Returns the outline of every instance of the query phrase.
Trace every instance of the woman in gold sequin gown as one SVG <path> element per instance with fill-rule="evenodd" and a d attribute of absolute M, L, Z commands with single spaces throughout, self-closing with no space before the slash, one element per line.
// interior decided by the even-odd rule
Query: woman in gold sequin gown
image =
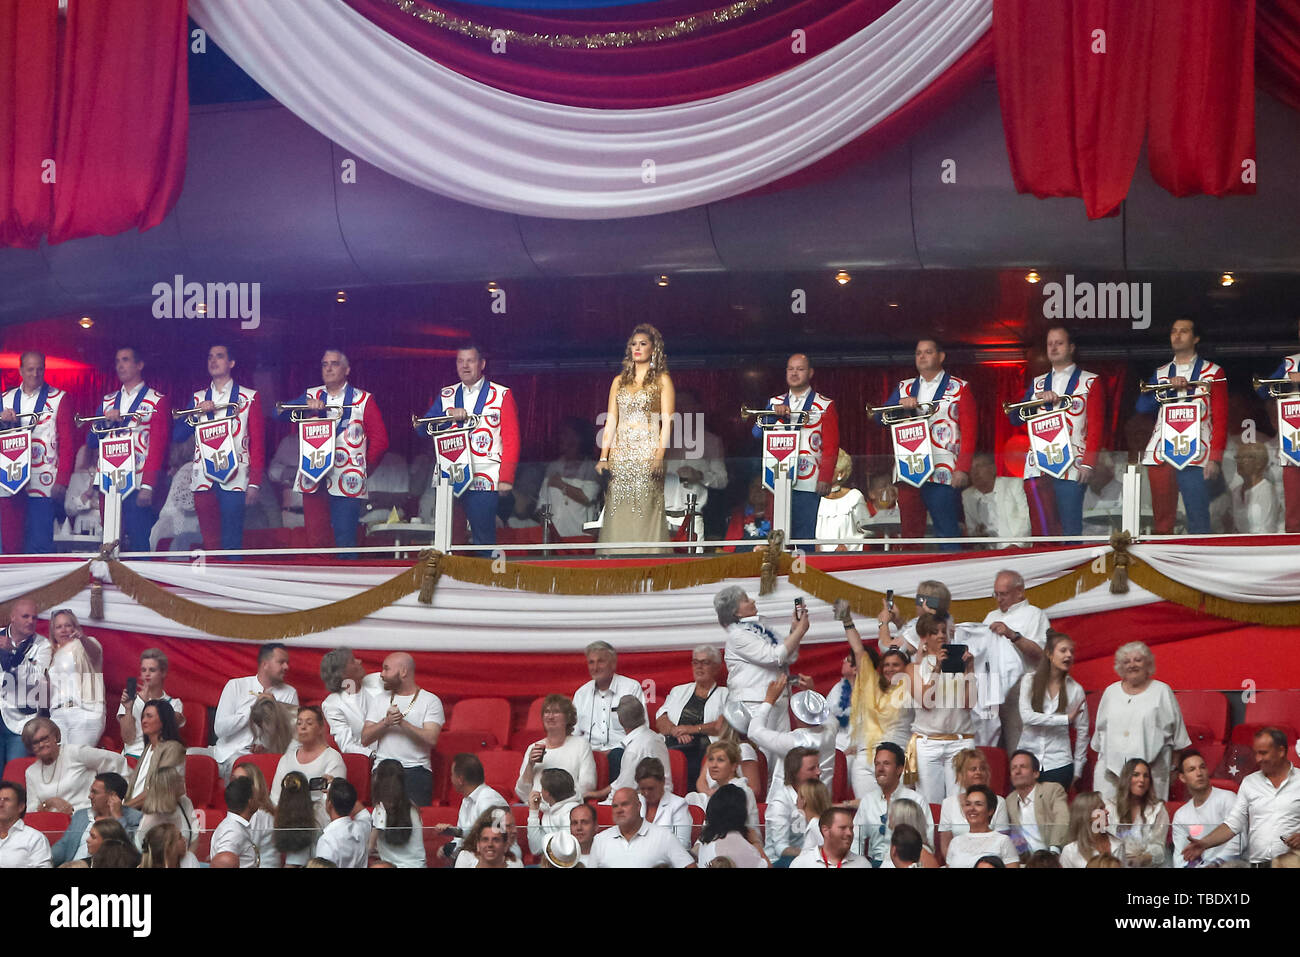
<path fill-rule="evenodd" d="M 664 511 L 664 456 L 670 439 L 675 400 L 674 388 L 668 372 L 662 337 L 655 327 L 644 323 L 635 327 L 626 347 L 622 373 L 610 384 L 608 411 L 597 470 L 610 475 L 600 542 L 664 541 L 669 537 Z"/>

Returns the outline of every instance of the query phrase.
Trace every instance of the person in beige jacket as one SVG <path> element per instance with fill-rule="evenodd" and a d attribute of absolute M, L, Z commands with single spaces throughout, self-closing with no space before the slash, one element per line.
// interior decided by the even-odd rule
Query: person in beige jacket
<path fill-rule="evenodd" d="M 1010 776 L 1013 789 L 1005 800 L 1011 827 L 1009 835 L 1021 854 L 1046 849 L 1058 852 L 1066 844 L 1070 813 L 1065 790 L 1057 783 L 1039 783 L 1039 761 L 1030 751 L 1020 750 L 1013 753 L 1010 762 Z"/>

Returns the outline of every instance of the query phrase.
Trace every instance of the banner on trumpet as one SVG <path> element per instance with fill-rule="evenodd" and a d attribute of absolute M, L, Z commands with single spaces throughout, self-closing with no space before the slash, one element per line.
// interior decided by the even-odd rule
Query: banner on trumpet
<path fill-rule="evenodd" d="M 99 441 L 98 480 L 99 488 L 106 496 L 115 490 L 124 498 L 137 490 L 135 463 L 134 438 L 130 432 L 119 430 L 104 437 Z"/>
<path fill-rule="evenodd" d="M 224 486 L 235 476 L 239 467 L 239 460 L 235 444 L 235 426 L 237 419 L 230 417 L 207 422 L 199 422 L 195 428 L 196 441 L 205 475 L 213 482 Z"/>
<path fill-rule="evenodd" d="M 1064 410 L 1034 415 L 1030 415 L 1027 420 L 1030 448 L 1035 463 L 1040 471 L 1055 478 L 1064 479 L 1075 459 L 1069 424 Z"/>
<path fill-rule="evenodd" d="M 889 423 L 898 480 L 918 489 L 935 474 L 933 448 L 930 433 L 930 422 L 926 417 Z"/>
<path fill-rule="evenodd" d="M 298 473 L 301 486 L 309 489 L 317 485 L 332 467 L 334 458 L 334 445 L 335 421 L 329 417 L 322 419 L 298 419 L 297 424 L 299 436 L 300 456 Z"/>
<path fill-rule="evenodd" d="M 444 478 L 450 482 L 453 494 L 458 498 L 471 486 L 474 476 L 470 454 L 469 434 L 466 429 L 455 429 L 436 434 L 434 440 L 438 468 Z"/>
<path fill-rule="evenodd" d="M 1186 468 L 1189 463 L 1199 457 L 1201 449 L 1201 429 L 1202 403 L 1197 401 L 1187 402 L 1165 402 L 1161 407 L 1160 459 L 1179 470 Z"/>
<path fill-rule="evenodd" d="M 765 429 L 763 433 L 763 484 L 768 491 L 775 494 L 778 481 L 791 483 L 795 480 L 799 459 L 800 431 L 785 429 Z"/>
<path fill-rule="evenodd" d="M 31 453 L 31 430 L 24 428 L 0 432 L 0 498 L 11 497 L 20 493 L 30 479 Z"/>
<path fill-rule="evenodd" d="M 1300 466 L 1300 395 L 1292 398 L 1278 398 L 1279 443 L 1284 465 Z"/>

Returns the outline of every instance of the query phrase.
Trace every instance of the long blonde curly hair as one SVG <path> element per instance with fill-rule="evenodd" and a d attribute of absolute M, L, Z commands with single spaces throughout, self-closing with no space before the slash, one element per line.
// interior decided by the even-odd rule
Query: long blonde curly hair
<path fill-rule="evenodd" d="M 652 356 L 644 388 L 657 390 L 659 377 L 668 372 L 668 368 L 663 338 L 660 332 L 652 325 L 644 323 L 636 326 L 629 336 L 624 354 L 620 384 L 627 386 L 636 386 L 636 368 L 632 356 L 631 342 L 637 336 L 643 334 L 650 338 L 652 346 Z"/>

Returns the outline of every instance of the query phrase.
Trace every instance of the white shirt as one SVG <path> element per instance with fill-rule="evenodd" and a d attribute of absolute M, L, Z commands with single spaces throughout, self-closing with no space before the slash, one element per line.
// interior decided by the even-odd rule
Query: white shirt
<path fill-rule="evenodd" d="M 616 825 L 597 834 L 593 842 L 591 854 L 592 866 L 598 868 L 652 868 L 662 864 L 683 868 L 693 864 L 694 860 L 669 829 L 643 820 L 640 827 L 629 842 Z"/>
<path fill-rule="evenodd" d="M 467 850 L 462 850 L 456 857 L 454 865 L 454 869 L 469 868 L 476 868 L 478 864 L 478 860 L 476 855 Z M 506 864 L 506 869 L 522 869 L 524 866 L 521 860 L 508 858 Z M 592 866 L 585 857 L 583 860 L 584 865 L 588 867 Z"/>
<path fill-rule="evenodd" d="M 870 517 L 863 494 L 860 490 L 849 488 L 842 497 L 834 498 L 825 496 L 820 499 L 816 521 L 816 537 L 828 539 L 859 539 L 864 537 L 861 527 L 867 524 Z M 817 551 L 835 551 L 841 549 L 848 551 L 862 551 L 864 544 L 848 544 L 844 545 L 818 544 Z"/>
<path fill-rule="evenodd" d="M 139 730 L 142 712 L 147 702 L 137 694 L 131 703 L 132 713 L 137 733 L 131 742 L 125 742 L 122 753 L 127 756 L 139 758 L 143 750 L 143 738 Z M 183 702 L 179 698 L 163 694 L 160 699 L 169 703 L 178 719 L 182 716 L 183 708 Z M 120 703 L 116 713 L 119 718 L 124 716 L 126 712 L 126 705 Z M 141 773 L 138 777 L 143 780 L 145 774 Z"/>
<path fill-rule="evenodd" d="M 986 493 L 972 485 L 962 490 L 961 497 L 967 536 L 975 537 L 982 526 L 986 537 L 998 537 L 1012 540 L 1003 543 L 998 547 L 1010 547 L 1015 544 L 1023 544 L 1020 540 L 1029 536 L 1031 530 L 1028 503 L 1022 479 L 1005 476 L 995 478 L 994 488 Z"/>
<path fill-rule="evenodd" d="M 432 722 L 440 726 L 445 725 L 445 715 L 441 701 L 437 696 L 423 689 L 418 689 L 414 695 L 389 695 L 373 696 L 368 699 L 366 721 L 371 722 L 384 722 L 390 707 L 396 707 L 405 720 L 419 729 Z M 375 763 L 388 759 L 398 760 L 405 768 L 422 767 L 431 770 L 431 748 L 422 741 L 417 740 L 405 731 L 395 728 L 385 728 L 374 743 Z"/>
<path fill-rule="evenodd" d="M 570 811 L 582 803 L 580 799 L 573 797 L 559 802 L 542 810 L 530 809 L 527 818 L 527 837 L 528 843 L 534 854 L 541 855 L 547 837 L 554 833 L 570 831 Z"/>
<path fill-rule="evenodd" d="M 1186 802 L 1174 815 L 1172 821 L 1173 847 L 1173 866 L 1186 867 L 1190 864 L 1182 856 L 1182 852 L 1191 840 L 1203 838 L 1227 820 L 1238 795 L 1225 789 L 1211 788 L 1203 804 L 1198 807 L 1192 799 Z M 1201 856 L 1199 866 L 1219 860 L 1234 859 L 1242 856 L 1242 838 L 1238 834 L 1222 845 L 1206 850 Z"/>
<path fill-rule="evenodd" d="M 852 746 L 850 739 L 851 725 L 851 699 L 853 684 L 849 679 L 843 678 L 827 691 L 825 696 L 831 715 L 832 725 L 835 729 L 835 750 L 847 752 Z M 848 697 L 845 701 L 844 693 L 847 688 Z"/>
<path fill-rule="evenodd" d="M 112 771 L 127 777 L 129 770 L 124 757 L 115 752 L 85 746 L 62 744 L 56 761 L 48 766 L 36 760 L 26 769 L 27 808 L 34 810 L 51 798 L 61 798 L 71 805 L 74 811 L 90 807 L 89 791 L 96 774 Z"/>
<path fill-rule="evenodd" d="M 257 847 L 260 860 L 258 866 L 265 869 L 277 869 L 281 867 L 281 854 L 275 846 L 273 838 L 275 829 L 274 816 L 264 809 L 257 809 L 249 820 L 249 835 Z"/>
<path fill-rule="evenodd" d="M 739 787 L 745 794 L 747 807 L 747 827 L 754 829 L 759 829 L 759 817 L 756 797 L 749 785 L 747 779 L 741 774 L 729 781 L 727 785 Z M 710 796 L 706 792 L 694 791 L 687 794 L 684 799 L 689 806 L 695 806 L 706 810 Z M 705 771 L 706 784 L 712 788 L 716 783 Z"/>
<path fill-rule="evenodd" d="M 770 728 L 774 706 L 764 702 L 754 710 L 748 732 L 748 736 L 753 744 L 782 758 L 796 747 L 815 749 L 818 753 L 821 780 L 829 790 L 832 786 L 834 775 L 836 724 L 830 722 L 820 727 L 805 727 L 789 731 L 781 731 Z M 775 790 L 784 784 L 784 760 L 775 760 L 770 788 Z"/>
<path fill-rule="evenodd" d="M 321 706 L 338 749 L 343 754 L 353 753 L 369 755 L 373 754 L 374 746 L 361 746 L 360 740 L 369 704 L 369 697 L 383 694 L 382 678 L 378 672 L 364 676 L 360 688 L 355 693 L 335 692 L 325 698 Z"/>
<path fill-rule="evenodd" d="M 532 745 L 525 749 L 515 792 L 522 801 L 526 802 L 531 791 L 540 791 L 540 771 L 550 768 L 558 768 L 568 771 L 575 783 L 575 793 L 580 799 L 596 788 L 596 769 L 592 749 L 586 740 L 575 733 L 567 737 L 563 745 L 558 748 L 547 746 L 541 764 L 533 768 L 531 787 L 526 786 L 528 772 L 530 768 L 528 757 Z M 538 743 L 546 745 L 544 737 Z"/>
<path fill-rule="evenodd" d="M 920 808 L 932 831 L 934 825 L 932 809 L 924 797 L 916 791 L 899 784 L 887 800 L 878 787 L 862 798 L 854 818 L 854 848 L 874 860 L 883 861 L 888 859 L 892 832 L 888 822 L 889 806 L 893 801 L 904 799 L 914 801 Z M 922 834 L 922 839 L 928 846 L 927 835 Z"/>
<path fill-rule="evenodd" d="M 1035 795 L 1038 788 L 1030 787 L 1027 798 L 1022 798 L 1019 792 L 1015 790 L 1003 801 L 1016 801 L 1019 810 L 1020 818 L 1019 833 L 1030 851 L 1046 850 L 1048 845 L 1043 841 L 1036 817 L 1036 804 Z M 1004 805 L 1001 801 L 1000 808 Z"/>
<path fill-rule="evenodd" d="M 1085 690 L 1071 678 L 1066 679 L 1066 713 L 1058 713 L 1059 696 L 1044 692 L 1041 712 L 1035 712 L 1032 707 L 1032 675 L 1026 675 L 1020 684 L 1019 709 L 1023 730 L 1017 746 L 1034 754 L 1043 770 L 1053 770 L 1072 764 L 1075 779 L 1082 775 L 1086 761 L 1089 736 L 1089 718 Z M 1083 705 L 1076 716 L 1073 725 L 1077 737 L 1071 754 L 1069 710 L 1082 701 Z"/>
<path fill-rule="evenodd" d="M 829 863 L 824 856 L 824 848 L 818 848 L 804 851 L 789 866 L 793 868 L 813 868 L 836 869 L 834 864 Z M 856 869 L 871 868 L 870 861 L 850 850 L 839 866 L 843 868 Z"/>
<path fill-rule="evenodd" d="M 341 817 L 332 821 L 326 826 L 317 842 L 316 856 L 332 861 L 340 868 L 365 868 L 367 860 L 367 847 L 370 830 L 370 822 L 348 817 Z M 415 819 L 420 820 L 416 814 Z"/>
<path fill-rule="evenodd" d="M 411 827 L 408 839 L 404 844 L 392 844 L 385 840 L 385 834 L 379 834 L 376 841 L 376 850 L 380 859 L 398 868 L 425 868 L 426 858 L 421 815 L 418 807 L 411 804 Z M 371 813 L 371 824 L 376 831 L 384 831 L 387 826 L 387 813 L 383 804 L 377 804 Z"/>
<path fill-rule="evenodd" d="M 1138 821 L 1128 824 L 1120 823 L 1116 805 L 1108 800 L 1105 805 L 1112 835 L 1119 839 L 1120 848 L 1116 856 L 1122 859 L 1145 853 L 1151 856 L 1149 867 L 1166 867 L 1166 841 L 1171 827 L 1166 805 L 1160 801 L 1147 805 Z"/>
<path fill-rule="evenodd" d="M 509 808 L 509 802 L 485 783 L 480 785 L 463 797 L 458 813 L 457 828 L 464 834 L 468 834 L 481 814 L 492 807 Z M 451 842 L 454 847 L 458 847 L 461 839 L 457 838 Z"/>
<path fill-rule="evenodd" d="M 596 689 L 594 680 L 590 680 L 576 691 L 572 699 L 577 713 L 576 734 L 586 739 L 593 750 L 604 751 L 613 750 L 623 746 L 625 734 L 616 712 L 620 700 L 626 695 L 633 696 L 645 706 L 644 692 L 639 682 L 616 673 L 611 679 L 609 687 L 603 692 Z"/>
<path fill-rule="evenodd" d="M 684 847 L 689 849 L 691 845 L 691 834 L 693 822 L 686 799 L 666 789 L 657 807 L 653 823 L 671 830 Z M 642 795 L 640 799 L 641 812 L 644 819 L 646 809 L 646 800 Z"/>
<path fill-rule="evenodd" d="M 20 819 L 11 826 L 7 835 L 0 839 L 0 869 L 11 868 L 51 868 L 51 854 L 49 842 L 41 832 L 28 826 Z"/>
<path fill-rule="evenodd" d="M 637 788 L 635 774 L 638 763 L 647 758 L 657 758 L 661 763 L 664 770 L 666 789 L 671 793 L 674 789 L 668 749 L 663 736 L 653 730 L 647 725 L 643 724 L 625 735 L 623 744 L 624 751 L 621 761 L 619 777 L 611 784 L 610 796 L 620 788 Z"/>
<path fill-rule="evenodd" d="M 767 628 L 760 618 L 730 624 L 727 628 L 725 657 L 730 695 L 751 703 L 763 702 L 769 683 L 786 674 L 788 665 L 797 660 L 798 652 L 789 653 L 782 638 Z M 783 693 L 778 705 L 787 700 L 787 695 Z"/>
<path fill-rule="evenodd" d="M 1269 534 L 1282 533 L 1284 529 L 1284 519 L 1282 497 L 1267 477 L 1245 490 L 1241 480 L 1230 490 L 1235 531 L 1240 534 L 1264 533 Z"/>
<path fill-rule="evenodd" d="M 1254 772 L 1243 779 L 1234 803 L 1225 821 L 1235 835 L 1247 834 L 1245 857 L 1252 863 L 1270 860 L 1289 851 L 1282 839 L 1300 830 L 1300 771 L 1291 765 L 1281 787 L 1275 788 L 1262 771 Z"/>
<path fill-rule="evenodd" d="M 211 839 L 210 852 L 213 859 L 218 853 L 230 852 L 238 855 L 240 868 L 254 868 L 259 866 L 259 852 L 252 837 L 249 821 L 238 815 L 229 812 L 217 826 Z"/>
<path fill-rule="evenodd" d="M 296 771 L 303 774 L 310 782 L 313 778 L 322 777 L 347 778 L 346 767 L 339 752 L 327 746 L 313 761 L 304 764 L 299 760 L 299 750 L 291 750 L 281 757 L 274 774 L 270 795 L 272 803 L 278 805 L 284 777 L 289 773 Z M 326 790 L 311 791 L 311 796 L 318 823 L 322 828 L 328 823 L 329 817 L 325 802 Z"/>
<path fill-rule="evenodd" d="M 692 681 L 673 687 L 658 710 L 657 714 L 664 715 L 675 725 L 680 723 L 681 713 L 685 706 L 695 694 L 695 682 Z M 728 688 L 723 685 L 717 685 L 705 700 L 703 724 L 710 724 L 721 715 L 729 696 Z M 706 736 L 708 742 L 712 741 L 712 737 Z"/>
<path fill-rule="evenodd" d="M 21 659 L 15 665 L 12 671 L 5 671 L 4 693 L 0 695 L 0 713 L 8 730 L 16 735 L 20 735 L 26 723 L 37 716 L 36 709 L 44 706 L 42 684 L 46 672 L 50 665 L 53 652 L 52 643 L 37 633 Z M 8 628 L 4 628 L 4 634 L 8 635 Z"/>
<path fill-rule="evenodd" d="M 980 858 L 991 855 L 999 857 L 1007 864 L 1019 864 L 1019 855 L 1012 841 L 1004 834 L 994 831 L 986 833 L 965 833 L 953 838 L 946 856 L 946 866 L 950 868 L 973 868 Z"/>
<path fill-rule="evenodd" d="M 257 696 L 268 690 L 275 699 L 283 704 L 297 706 L 299 702 L 297 690 L 290 685 L 282 684 L 264 689 L 257 675 L 228 680 L 221 694 L 214 719 L 214 731 L 218 740 L 212 749 L 213 756 L 219 764 L 224 764 L 237 755 L 249 753 L 254 743 L 254 734 L 250 722 L 250 713 Z"/>
<path fill-rule="evenodd" d="M 771 861 L 777 860 L 788 847 L 802 848 L 807 827 L 807 821 L 803 813 L 797 808 L 798 795 L 794 788 L 783 783 L 769 789 L 765 818 L 764 849 Z"/>
<path fill-rule="evenodd" d="M 1004 612 L 997 608 L 988 614 L 982 623 L 986 626 L 1000 622 L 1034 643 L 1041 649 L 1045 648 L 1050 621 L 1044 611 L 1032 605 L 1025 599 L 1013 605 Z M 1020 649 L 1016 647 L 1022 663 L 1022 673 L 1032 670 Z M 1002 637 L 1003 642 L 1009 640 Z"/>
<path fill-rule="evenodd" d="M 1097 767 L 1111 772 L 1118 777 L 1126 760 L 1136 757 L 1149 762 L 1159 761 L 1170 749 L 1187 747 L 1191 745 L 1179 706 L 1171 687 L 1154 678 L 1143 691 L 1135 695 L 1127 693 L 1119 680 L 1106 688 L 1099 703 L 1091 746 L 1099 755 Z"/>
<path fill-rule="evenodd" d="M 951 832 L 955 837 L 969 832 L 969 826 L 962 810 L 964 793 L 946 796 L 942 802 L 938 828 L 939 832 Z M 995 831 L 1005 831 L 1011 828 L 1007 807 L 1007 798 L 999 797 L 990 827 Z"/>
<path fill-rule="evenodd" d="M 922 685 L 933 683 L 929 693 L 917 691 L 918 705 L 914 711 L 913 733 L 921 735 L 973 734 L 974 728 L 972 710 L 969 706 L 971 685 L 964 674 L 943 673 L 939 669 L 937 657 L 932 654 L 916 658 L 918 679 Z M 982 694 L 984 689 L 981 685 L 977 693 Z M 921 706 L 931 702 L 933 707 Z M 965 643 L 959 637 L 956 643 Z M 992 709 L 996 715 L 996 706 Z"/>

